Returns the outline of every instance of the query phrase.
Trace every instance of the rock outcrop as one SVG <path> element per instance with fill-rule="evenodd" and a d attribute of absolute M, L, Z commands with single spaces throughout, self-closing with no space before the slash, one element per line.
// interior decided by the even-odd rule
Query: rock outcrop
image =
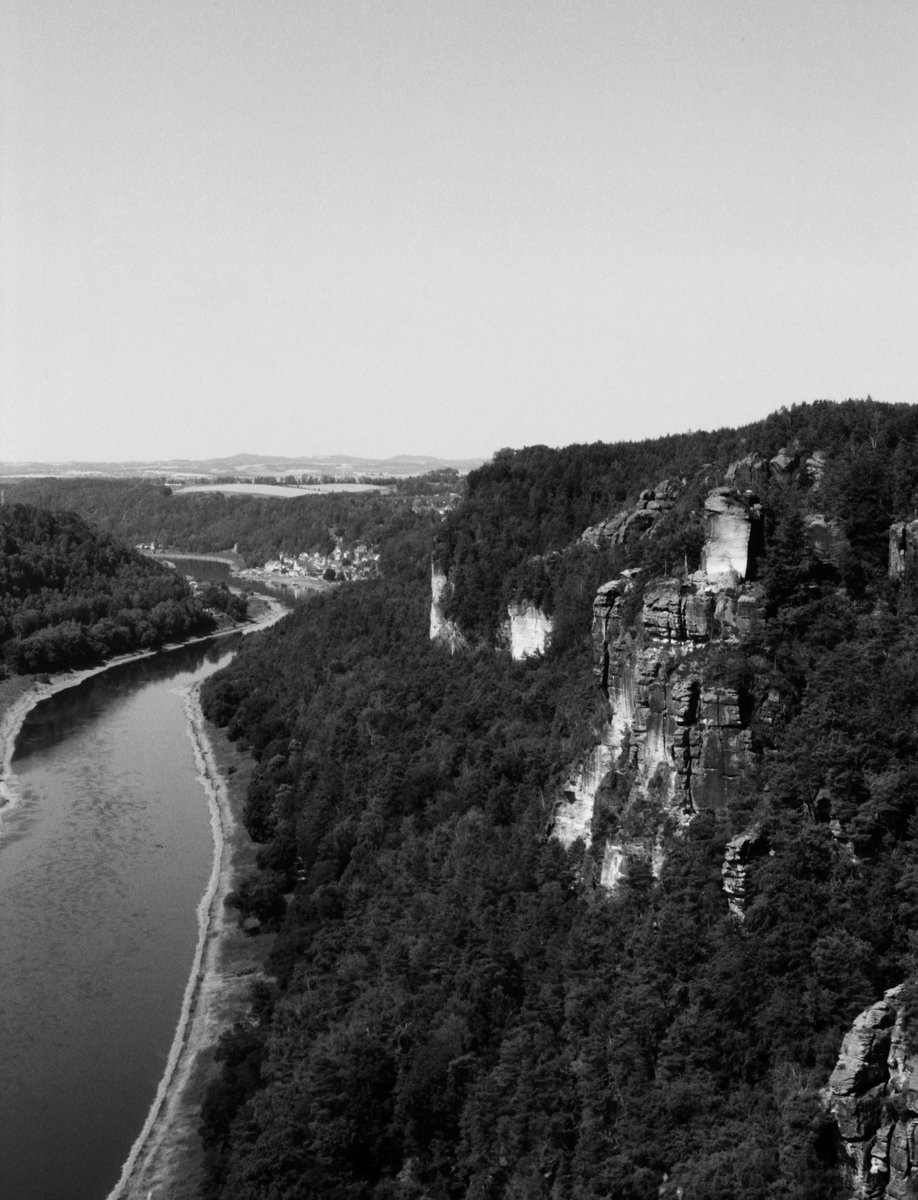
<path fill-rule="evenodd" d="M 759 828 L 754 827 L 734 836 L 729 840 L 725 848 L 722 870 L 723 887 L 731 913 L 739 920 L 744 920 L 747 895 L 747 874 L 750 863 L 768 852 L 767 843 Z"/>
<path fill-rule="evenodd" d="M 918 519 L 910 522 L 896 522 L 890 527 L 889 538 L 889 578 L 896 579 L 901 577 L 905 570 L 908 556 L 913 556 L 918 548 Z"/>
<path fill-rule="evenodd" d="M 702 560 L 702 570 L 709 579 L 716 579 L 733 574 L 740 581 L 754 576 L 755 562 L 760 551 L 762 516 L 762 508 L 750 496 L 741 494 L 733 488 L 723 487 L 710 492 L 705 502 L 705 545 Z"/>
<path fill-rule="evenodd" d="M 681 481 L 668 479 L 660 482 L 653 488 L 641 492 L 637 504 L 594 526 L 587 528 L 581 536 L 581 541 L 595 547 L 625 545 L 645 535 L 661 517 L 672 509 L 683 487 Z"/>
<path fill-rule="evenodd" d="M 854 1200 L 902 1200 L 918 1191 L 918 1056 L 910 1045 L 907 1014 L 903 1001 L 904 989 L 900 987 L 888 990 L 882 999 L 860 1013 L 843 1040 L 839 1059 L 823 1095 L 825 1106 L 835 1123 L 848 1196 Z"/>
<path fill-rule="evenodd" d="M 632 571 L 602 586 L 595 597 L 593 619 L 594 668 L 610 708 L 600 741 L 563 790 L 556 809 L 554 834 L 568 844 L 580 835 L 587 843 L 597 810 L 606 814 L 601 859 L 601 883 L 612 887 L 624 876 L 629 859 L 642 856 L 657 869 L 663 858 L 662 839 L 702 810 L 723 809 L 736 794 L 752 764 L 749 699 L 739 686 L 710 673 L 711 644 L 736 643 L 762 614 L 762 592 L 757 584 L 713 583 L 699 573 L 684 579 L 657 579 L 640 591 L 640 581 Z M 616 810 L 609 821 L 607 812 L 611 797 Z"/>
<path fill-rule="evenodd" d="M 791 477 L 799 463 L 799 450 L 793 447 L 783 447 L 772 458 L 767 461 L 761 453 L 754 451 L 740 459 L 731 463 L 724 474 L 724 481 L 730 488 L 742 493 L 761 493 L 770 480 L 785 482 Z"/>
<path fill-rule="evenodd" d="M 561 790 L 554 816 L 553 834 L 568 845 L 578 838 L 591 845 L 601 884 L 613 888 L 627 871 L 629 861 L 641 856 L 659 871 L 668 838 L 701 811 L 724 810 L 737 795 L 753 766 L 751 721 L 752 698 L 741 680 L 729 672 L 730 646 L 739 644 L 765 615 L 762 585 L 743 581 L 752 568 L 760 537 L 761 509 L 755 501 L 731 488 L 717 488 L 707 499 L 703 570 L 683 577 L 643 580 L 640 571 L 630 570 L 600 587 L 594 600 L 592 634 L 595 673 L 609 705 L 598 743 Z M 732 910 L 742 911 L 747 857 L 760 851 L 752 833 L 747 846 L 737 842 L 724 878 Z M 750 456 L 734 470 L 734 478 L 770 469 L 758 456 Z"/>
<path fill-rule="evenodd" d="M 785 447 L 769 460 L 769 474 L 780 482 L 789 479 L 799 463 L 799 453 L 793 448 Z"/>
<path fill-rule="evenodd" d="M 727 485 L 738 492 L 750 491 L 756 493 L 760 492 L 766 484 L 769 473 L 769 465 L 761 454 L 757 452 L 753 452 L 740 459 L 733 462 L 729 465 L 724 475 L 724 480 Z"/>
<path fill-rule="evenodd" d="M 447 645 L 452 653 L 467 647 L 467 640 L 455 622 L 445 616 L 444 609 L 449 597 L 451 585 L 445 572 L 435 561 L 431 563 L 431 599 L 429 637 L 433 641 L 441 642 Z"/>
<path fill-rule="evenodd" d="M 645 589 L 636 626 L 625 627 L 631 581 L 616 581 L 599 589 L 594 606 L 594 667 L 611 708 L 610 745 L 626 767 L 645 788 L 652 782 L 669 806 L 686 813 L 724 807 L 743 775 L 750 753 L 747 700 L 734 685 L 709 679 L 707 655 L 700 651 L 716 637 L 721 642 L 739 639 L 761 613 L 761 591 L 752 585 L 716 589 L 698 575 L 684 579 L 657 580 Z"/>
<path fill-rule="evenodd" d="M 820 486 L 825 472 L 827 458 L 825 453 L 820 450 L 815 450 L 811 455 L 807 457 L 804 463 L 804 469 L 812 487 L 817 490 Z"/>
<path fill-rule="evenodd" d="M 525 602 L 509 604 L 508 609 L 507 634 L 512 658 L 518 660 L 545 653 L 553 628 L 553 621 L 551 617 L 535 605 Z"/>

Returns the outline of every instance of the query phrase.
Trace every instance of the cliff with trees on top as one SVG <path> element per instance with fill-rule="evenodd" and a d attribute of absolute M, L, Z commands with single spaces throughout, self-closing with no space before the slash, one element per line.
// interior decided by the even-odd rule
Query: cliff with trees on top
<path fill-rule="evenodd" d="M 269 983 L 256 986 L 249 1014 L 223 1035 L 201 1121 L 208 1162 L 203 1195 L 238 1200 L 312 1194 L 345 1198 L 499 1197 L 770 1200 L 909 1194 L 916 1180 L 910 1140 L 918 1117 L 910 1054 L 918 908 L 918 580 L 912 522 L 918 517 L 918 407 L 852 402 L 792 407 L 749 427 L 637 443 L 503 451 L 468 479 L 467 499 L 435 530 L 399 528 L 383 541 L 382 578 L 319 597 L 250 644 L 204 688 L 207 713 L 258 759 L 245 817 L 260 846 L 258 868 L 230 899 L 249 930 L 273 930 Z M 528 641 L 513 643 L 515 615 L 541 613 Z M 431 557 L 438 590 L 431 640 Z"/>

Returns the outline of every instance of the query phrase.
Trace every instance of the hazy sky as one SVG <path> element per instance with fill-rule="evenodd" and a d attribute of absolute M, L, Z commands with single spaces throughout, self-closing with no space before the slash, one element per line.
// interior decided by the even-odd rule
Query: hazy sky
<path fill-rule="evenodd" d="M 0 460 L 308 453 L 487 455 L 502 445 L 611 440 L 745 422 L 797 401 L 865 395 L 896 402 L 918 400 L 918 4 L 913 0 L 65 0 L 4 0 L 0 18 Z"/>

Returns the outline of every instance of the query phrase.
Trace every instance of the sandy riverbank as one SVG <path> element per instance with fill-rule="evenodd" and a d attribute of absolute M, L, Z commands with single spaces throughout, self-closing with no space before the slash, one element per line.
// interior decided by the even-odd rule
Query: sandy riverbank
<path fill-rule="evenodd" d="M 209 885 L 198 911 L 199 935 L 197 950 L 167 1068 L 146 1123 L 123 1170 L 121 1180 L 107 1200 L 194 1200 L 198 1197 L 203 1155 L 197 1132 L 201 1105 L 208 1084 L 218 1070 L 212 1053 L 221 1032 L 247 1009 L 253 981 L 258 978 L 270 943 L 265 937 L 251 938 L 238 929 L 234 914 L 227 911 L 223 903 L 238 876 L 254 866 L 257 849 L 242 826 L 242 812 L 247 786 L 255 765 L 248 753 L 240 753 L 224 734 L 203 719 L 196 686 L 186 698 L 186 711 L 200 777 L 208 797 L 215 848 L 214 863 Z"/>
<path fill-rule="evenodd" d="M 179 1019 L 163 1077 L 146 1120 L 108 1200 L 197 1200 L 204 1156 L 197 1132 L 204 1093 L 217 1068 L 212 1053 L 220 1034 L 247 1009 L 252 984 L 259 975 L 270 944 L 264 936 L 253 940 L 238 929 L 234 914 L 228 913 L 223 902 L 241 875 L 255 866 L 257 846 L 251 841 L 242 823 L 243 804 L 255 763 L 247 752 L 239 752 L 220 730 L 206 721 L 200 708 L 199 685 L 185 695 L 184 703 L 198 774 L 208 802 L 214 848 L 213 864 L 208 887 L 198 907 L 198 941 Z M 265 610 L 244 632 L 267 627 L 290 610 L 268 597 L 254 597 Z"/>

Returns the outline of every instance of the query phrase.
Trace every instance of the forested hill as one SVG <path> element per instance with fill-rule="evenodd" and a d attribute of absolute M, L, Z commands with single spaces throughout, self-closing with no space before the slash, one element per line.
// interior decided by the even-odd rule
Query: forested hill
<path fill-rule="evenodd" d="M 468 476 L 466 502 L 448 515 L 437 540 L 436 557 L 449 565 L 454 588 L 450 613 L 467 631 L 492 638 L 510 600 L 518 594 L 551 601 L 561 551 L 569 551 L 585 529 L 636 503 L 640 492 L 668 479 L 682 483 L 679 501 L 651 541 L 635 541 L 620 560 L 623 567 L 642 565 L 660 574 L 688 553 L 690 566 L 697 565 L 702 539 L 702 512 L 705 493 L 723 481 L 728 465 L 753 452 L 767 462 L 788 446 L 820 452 L 825 458 L 820 503 L 826 514 L 843 522 L 857 552 L 874 568 L 885 559 L 885 537 L 889 522 L 914 516 L 918 484 L 918 414 L 914 406 L 881 404 L 869 401 L 824 402 L 781 409 L 760 422 L 745 427 L 680 435 L 634 443 L 572 445 L 556 451 L 543 446 L 503 451 Z"/>
<path fill-rule="evenodd" d="M 223 1036 L 201 1124 L 208 1157 L 204 1196 L 232 1200 L 319 1196 L 340 1200 L 608 1200 L 817 1200 L 850 1196 L 865 1161 L 892 1196 L 909 1194 L 918 1084 L 908 1065 L 914 1049 L 914 933 L 918 917 L 918 523 L 918 408 L 852 402 L 785 409 L 755 427 L 637 444 L 505 451 L 469 479 L 469 497 L 435 534 L 403 530 L 384 578 L 323 595 L 247 646 L 204 689 L 206 712 L 258 758 L 245 818 L 260 845 L 258 869 L 230 897 L 247 929 L 276 931 L 267 982 L 255 986 L 251 1013 Z M 541 653 L 515 661 L 501 646 L 507 601 L 536 589 L 555 630 Z M 433 552 L 453 590 L 448 615 L 468 636 L 463 654 L 429 640 L 428 552 Z M 856 1043 L 867 1057 L 832 1075 L 844 1036 L 857 1014 L 905 981 L 895 1007 Z M 742 570 L 719 567 L 725 514 L 730 537 L 757 529 Z M 895 568 L 889 575 L 890 526 L 897 521 Z M 885 1064 L 895 1018 L 897 1069 Z"/>
<path fill-rule="evenodd" d="M 411 528 L 427 514 L 449 505 L 461 482 L 451 469 L 395 481 L 391 493 L 357 493 L 305 494 L 282 499 L 214 492 L 180 494 L 163 484 L 141 479 L 37 478 L 6 485 L 7 496 L 42 507 L 75 511 L 94 526 L 128 543 L 154 543 L 158 548 L 198 554 L 236 549 L 248 566 L 260 565 L 282 553 L 296 555 L 307 552 L 330 553 L 339 539 L 349 546 L 362 543 L 374 548 L 397 527 Z"/>
<path fill-rule="evenodd" d="M 213 629 L 216 623 L 193 596 L 188 584 L 178 573 L 150 560 L 108 536 L 96 533 L 73 513 L 50 512 L 24 504 L 0 505 L 0 660 L 3 671 L 15 673 L 58 670 L 95 663 L 108 656 L 151 647 Z"/>

